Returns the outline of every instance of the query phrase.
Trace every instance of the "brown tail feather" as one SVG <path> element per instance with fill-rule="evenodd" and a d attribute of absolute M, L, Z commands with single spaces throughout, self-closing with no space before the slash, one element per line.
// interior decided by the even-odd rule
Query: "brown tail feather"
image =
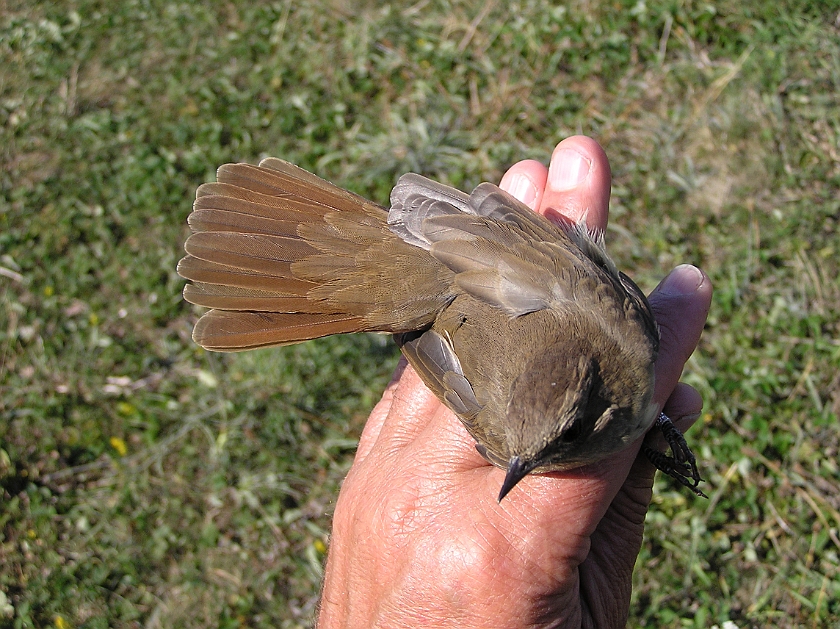
<path fill-rule="evenodd" d="M 294 236 L 299 221 L 289 220 L 282 220 L 238 212 L 215 209 L 194 209 L 188 219 L 191 229 L 196 232 L 215 231 L 220 231 L 244 233 L 260 233 L 269 235 L 288 236 Z"/>
<path fill-rule="evenodd" d="M 338 210 L 357 213 L 362 212 L 383 215 L 387 214 L 384 208 L 370 202 L 361 197 L 334 185 L 290 164 L 288 170 L 254 166 L 246 164 L 228 164 L 218 168 L 217 177 L 219 182 L 232 184 L 259 193 L 282 198 L 288 197 L 302 199 L 321 206 Z"/>
<path fill-rule="evenodd" d="M 302 198 L 286 194 L 282 196 L 271 196 L 255 192 L 229 184 L 213 183 L 203 185 L 199 187 L 193 209 L 219 209 L 283 220 L 294 220 L 302 214 L 311 220 L 316 215 L 324 215 L 332 209 L 312 202 Z M 291 211 L 296 216 L 288 216 Z"/>
<path fill-rule="evenodd" d="M 322 304 L 316 304 L 304 297 L 275 291 L 266 291 L 243 288 L 236 286 L 223 286 L 194 282 L 184 288 L 184 299 L 191 303 L 210 308 L 235 311 L 254 311 L 292 313 L 296 312 L 307 313 L 324 311 Z"/>
<path fill-rule="evenodd" d="M 289 263 L 306 256 L 319 253 L 307 243 L 299 239 L 237 232 L 198 232 L 189 237 L 185 243 L 185 249 L 187 253 L 199 259 L 222 264 L 233 267 L 264 273 L 282 275 Z"/>
<path fill-rule="evenodd" d="M 229 311 L 221 310 L 211 310 L 200 318 L 193 331 L 193 338 L 200 345 L 210 350 L 231 352 L 257 348 L 292 344 L 334 334 L 362 331 L 365 327 L 359 318 L 340 314 L 325 315 Z"/>
<path fill-rule="evenodd" d="M 405 332 L 430 324 L 436 312 L 451 299 L 451 272 L 434 261 L 425 250 L 406 243 L 388 228 L 385 209 L 281 160 L 267 159 L 258 167 L 245 164 L 227 164 L 218 170 L 218 182 L 201 185 L 188 223 L 194 232 L 184 245 L 188 255 L 179 262 L 178 273 L 194 282 L 183 291 L 187 301 L 213 309 L 201 318 L 194 331 L 194 340 L 208 349 L 228 351 L 294 343 L 332 334 L 363 331 Z"/>
<path fill-rule="evenodd" d="M 305 295 L 317 285 L 312 282 L 293 278 L 290 269 L 291 263 L 275 263 L 281 273 L 275 274 L 270 274 L 266 272 L 249 271 L 215 262 L 197 259 L 189 254 L 178 263 L 177 272 L 183 277 L 192 281 L 218 285 L 222 286 L 271 291 L 282 291 L 287 294 L 299 296 Z"/>

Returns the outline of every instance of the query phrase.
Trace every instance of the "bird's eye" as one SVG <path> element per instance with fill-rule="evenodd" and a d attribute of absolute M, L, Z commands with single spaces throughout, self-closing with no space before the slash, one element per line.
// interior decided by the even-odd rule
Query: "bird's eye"
<path fill-rule="evenodd" d="M 581 435 L 582 425 L 581 417 L 577 416 L 572 421 L 562 432 L 560 436 L 560 440 L 565 443 L 569 443 L 576 440 Z"/>

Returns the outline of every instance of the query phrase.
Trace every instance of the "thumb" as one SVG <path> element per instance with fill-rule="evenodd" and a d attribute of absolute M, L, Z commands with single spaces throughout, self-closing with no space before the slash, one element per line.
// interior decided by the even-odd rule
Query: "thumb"
<path fill-rule="evenodd" d="M 656 383 L 654 400 L 662 406 L 670 396 L 681 376 L 684 365 L 698 344 L 711 304 L 712 290 L 711 281 L 703 271 L 691 265 L 686 264 L 677 267 L 654 289 L 649 298 L 650 305 L 660 329 L 660 345 L 658 358 L 656 364 Z"/>

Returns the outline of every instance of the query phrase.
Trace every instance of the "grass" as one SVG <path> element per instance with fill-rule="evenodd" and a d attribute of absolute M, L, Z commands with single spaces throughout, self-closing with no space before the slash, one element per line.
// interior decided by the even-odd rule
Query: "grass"
<path fill-rule="evenodd" d="M 600 140 L 612 160 L 614 183 L 609 245 L 619 265 L 648 289 L 678 262 L 698 263 L 710 274 L 717 292 L 702 343 L 683 376 L 706 398 L 704 417 L 690 435 L 708 480 L 711 500 L 701 502 L 660 478 L 636 572 L 631 625 L 639 627 L 835 627 L 840 621 L 840 282 L 840 56 L 837 2 L 579 1 L 560 6 L 541 0 L 500 3 L 425 2 L 392 4 L 339 0 L 308 3 L 172 2 L 163 0 L 28 2 L 5 0 L 0 20 L 0 627 L 294 627 L 311 625 L 334 500 L 364 421 L 397 360 L 393 347 L 378 335 L 327 339 L 290 348 L 226 356 L 203 353 L 188 338 L 198 313 L 183 302 L 176 273 L 194 189 L 224 162 L 278 155 L 381 202 L 399 174 L 412 169 L 467 190 L 482 180 L 497 181 L 505 168 L 522 157 L 546 160 L 557 140 L 580 131 Z"/>

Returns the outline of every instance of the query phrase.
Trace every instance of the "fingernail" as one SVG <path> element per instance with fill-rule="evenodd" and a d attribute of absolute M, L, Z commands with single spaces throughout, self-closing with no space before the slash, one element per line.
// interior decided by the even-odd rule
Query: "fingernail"
<path fill-rule="evenodd" d="M 591 165 L 591 161 L 578 152 L 570 149 L 560 149 L 553 154 L 549 168 L 548 179 L 551 187 L 557 190 L 567 190 L 576 187 L 585 180 L 589 173 Z"/>
<path fill-rule="evenodd" d="M 696 413 L 689 413 L 680 416 L 674 420 L 681 423 L 690 423 L 692 424 L 697 421 L 700 417 L 702 413 L 698 412 Z"/>
<path fill-rule="evenodd" d="M 533 209 L 533 204 L 537 196 L 537 189 L 532 180 L 525 175 L 520 173 L 512 175 L 507 186 L 507 191 L 517 199 Z"/>
<path fill-rule="evenodd" d="M 659 293 L 674 296 L 684 296 L 694 294 L 704 281 L 704 277 L 701 271 L 695 267 L 689 264 L 684 264 L 676 267 L 663 281 L 659 288 Z"/>
<path fill-rule="evenodd" d="M 681 414 L 677 414 L 665 413 L 663 408 L 663 413 L 670 418 L 672 422 L 676 423 L 678 422 L 682 423 L 695 422 L 700 416 L 702 412 L 687 413 Z"/>

